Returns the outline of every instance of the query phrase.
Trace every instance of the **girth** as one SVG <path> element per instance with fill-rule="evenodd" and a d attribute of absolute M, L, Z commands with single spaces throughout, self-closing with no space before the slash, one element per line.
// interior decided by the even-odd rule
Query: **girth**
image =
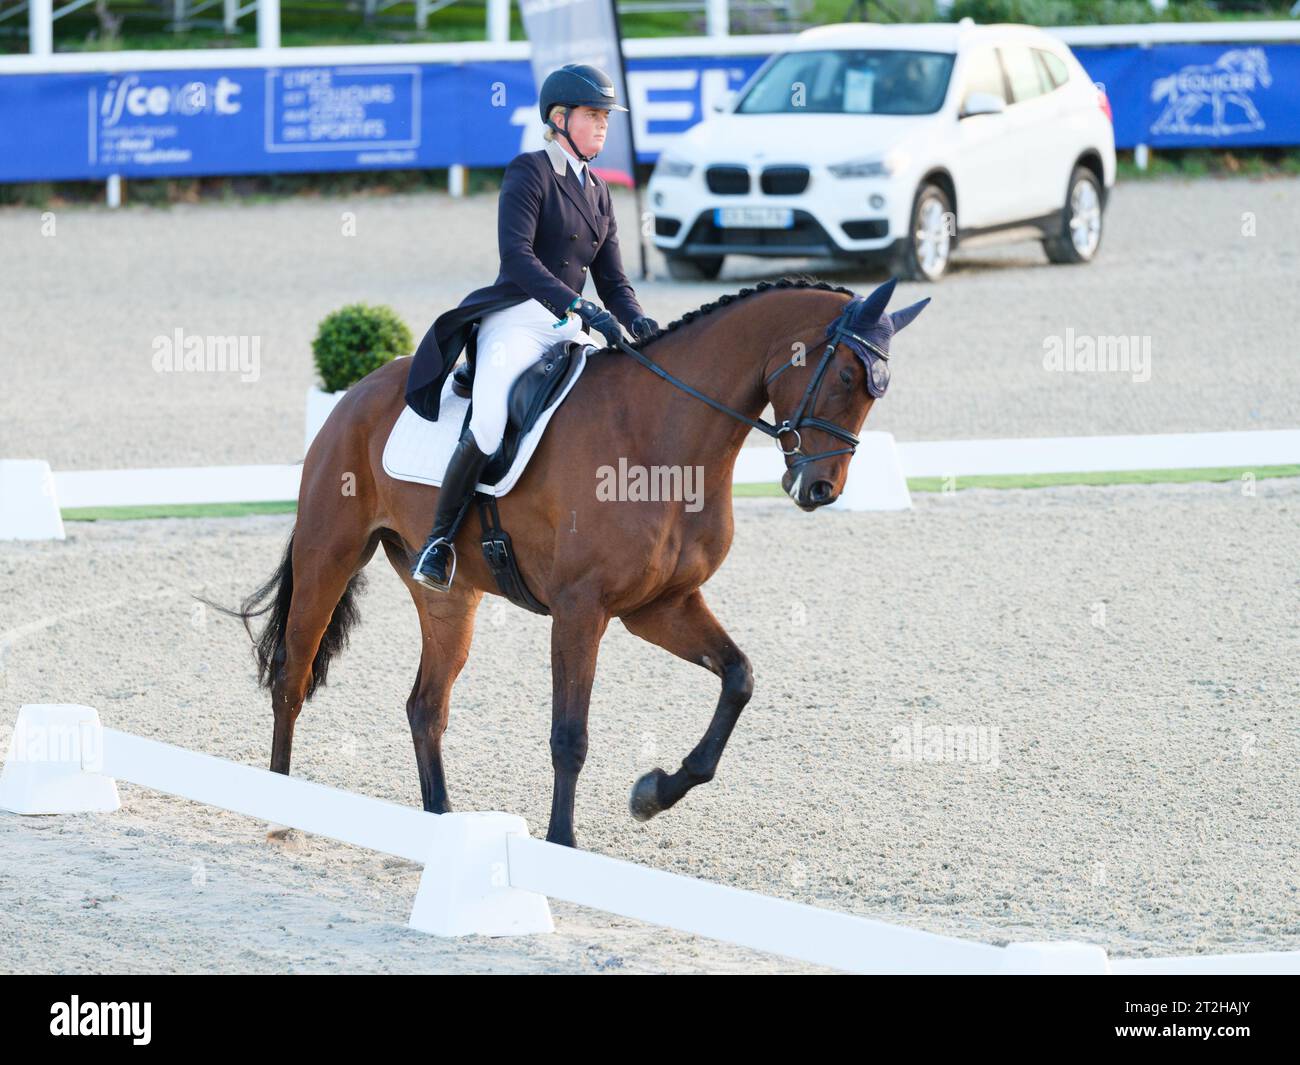
<path fill-rule="evenodd" d="M 550 610 L 533 596 L 518 568 L 510 536 L 501 526 L 496 497 L 476 492 L 481 524 L 481 546 L 484 557 L 502 595 L 517 605 L 537 614 L 550 615 Z"/>

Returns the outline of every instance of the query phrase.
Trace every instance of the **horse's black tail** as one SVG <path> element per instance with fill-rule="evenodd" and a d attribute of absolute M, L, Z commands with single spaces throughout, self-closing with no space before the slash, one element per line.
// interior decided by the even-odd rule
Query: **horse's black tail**
<path fill-rule="evenodd" d="M 291 534 L 279 567 L 266 582 L 243 600 L 238 609 L 227 608 L 206 599 L 201 600 L 221 613 L 241 619 L 253 643 L 253 651 L 258 670 L 258 682 L 261 687 L 271 688 L 285 659 L 285 640 L 293 594 L 293 572 L 292 561 L 294 538 Z M 330 660 L 347 645 L 351 630 L 359 619 L 357 596 L 364 586 L 364 572 L 358 572 L 350 580 L 334 610 L 313 661 L 311 678 L 305 695 L 310 699 L 318 687 L 326 682 Z M 250 620 L 263 616 L 267 616 L 260 632 L 254 635 Z"/>

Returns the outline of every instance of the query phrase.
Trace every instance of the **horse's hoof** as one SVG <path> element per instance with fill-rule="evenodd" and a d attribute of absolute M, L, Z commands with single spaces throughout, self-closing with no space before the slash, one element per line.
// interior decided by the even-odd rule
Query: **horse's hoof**
<path fill-rule="evenodd" d="M 629 797 L 629 809 L 634 819 L 642 822 L 647 821 L 663 810 L 659 797 L 659 783 L 667 776 L 662 769 L 656 768 L 638 779 L 632 788 Z"/>

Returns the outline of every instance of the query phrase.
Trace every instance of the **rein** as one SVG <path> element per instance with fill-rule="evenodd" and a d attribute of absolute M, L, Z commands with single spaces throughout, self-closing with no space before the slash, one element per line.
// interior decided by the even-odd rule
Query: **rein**
<path fill-rule="evenodd" d="M 888 360 L 888 354 L 850 329 L 853 311 L 863 298 L 855 296 L 827 328 L 828 341 L 806 389 L 794 413 L 778 425 L 764 420 L 751 418 L 690 386 L 620 338 L 619 348 L 653 373 L 694 398 L 772 438 L 784 456 L 801 456 L 787 467 L 792 471 L 808 463 L 843 454 L 854 455 L 860 437 L 839 426 L 815 416 L 813 412 L 826 372 L 838 344 L 845 341 L 870 353 L 871 357 L 863 356 L 868 365 L 868 381 L 872 379 L 871 366 L 875 359 Z M 807 427 L 818 429 L 843 442 L 848 446 L 810 455 L 803 453 L 800 429 Z M 780 367 L 764 380 L 765 388 L 783 372 L 798 364 L 793 357 L 789 362 Z M 793 447 L 787 449 L 781 439 L 788 434 L 794 435 Z"/>

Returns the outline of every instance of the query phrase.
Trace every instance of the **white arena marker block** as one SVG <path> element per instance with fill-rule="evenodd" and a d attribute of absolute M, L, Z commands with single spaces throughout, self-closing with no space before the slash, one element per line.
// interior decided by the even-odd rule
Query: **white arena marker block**
<path fill-rule="evenodd" d="M 909 491 L 896 445 L 892 434 L 885 432 L 867 432 L 862 434 L 856 454 L 852 457 L 844 490 L 830 508 L 859 511 L 890 511 L 910 509 L 912 505 Z"/>
<path fill-rule="evenodd" d="M 546 896 L 510 886 L 507 841 L 509 835 L 530 835 L 523 817 L 496 812 L 447 813 L 437 817 L 432 850 L 424 868 L 409 923 L 410 928 L 441 936 L 487 935 L 504 936 L 554 932 L 554 926 Z"/>
<path fill-rule="evenodd" d="M 304 442 L 304 456 L 310 448 L 312 443 L 337 404 L 346 394 L 346 390 L 335 392 L 326 392 L 313 386 L 308 388 L 306 395 L 305 431 Z"/>
<path fill-rule="evenodd" d="M 96 709 L 84 706 L 64 704 L 52 705 L 28 704 L 20 709 L 4 766 L 0 774 L 0 809 L 26 815 L 116 811 L 121 806 L 115 781 L 102 773 L 103 731 Z"/>
<path fill-rule="evenodd" d="M 1106 953 L 1100 946 L 1075 942 L 1030 942 L 1008 944 L 998 973 L 1005 975 L 1109 975 L 1111 970 Z"/>
<path fill-rule="evenodd" d="M 65 533 L 56 495 L 53 475 L 47 462 L 39 460 L 0 460 L 0 540 L 65 540 Z"/>

